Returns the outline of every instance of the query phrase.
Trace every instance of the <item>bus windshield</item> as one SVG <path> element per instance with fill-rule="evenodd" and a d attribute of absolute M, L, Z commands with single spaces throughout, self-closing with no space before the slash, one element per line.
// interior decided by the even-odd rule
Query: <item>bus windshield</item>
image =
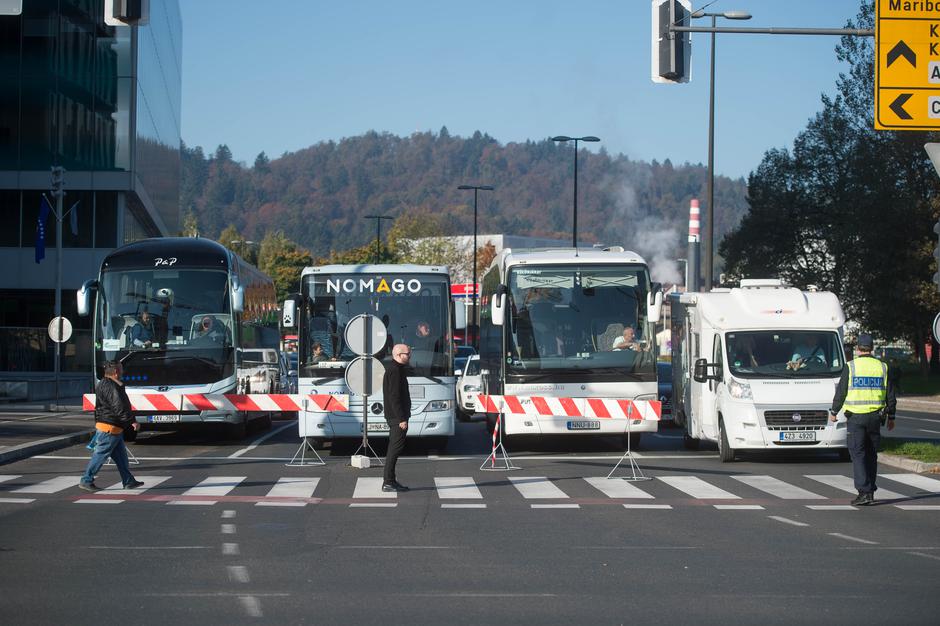
<path fill-rule="evenodd" d="M 410 374 L 416 376 L 453 376 L 453 344 L 450 328 L 449 283 L 447 277 L 438 275 L 316 274 L 305 277 L 302 292 L 306 302 L 305 335 L 301 337 L 302 349 L 301 376 L 342 377 L 346 366 L 356 356 L 345 343 L 344 331 L 349 320 L 358 315 L 366 313 L 380 317 L 388 331 L 387 343 L 375 356 L 387 363 L 391 358 L 391 347 L 399 342 L 411 346 Z"/>
<path fill-rule="evenodd" d="M 103 271 L 100 282 L 95 328 L 96 361 L 99 367 L 104 360 L 118 360 L 123 363 L 125 379 L 135 385 L 155 386 L 164 385 L 199 384 L 217 381 L 233 374 L 233 324 L 228 295 L 228 279 L 226 271 L 193 269 L 124 269 Z"/>
<path fill-rule="evenodd" d="M 763 331 L 729 332 L 725 337 L 729 368 L 732 374 L 741 378 L 784 377 L 802 378 L 807 377 L 832 377 L 840 375 L 844 361 L 843 346 L 838 334 L 831 331 L 778 330 L 761 330 Z"/>
<path fill-rule="evenodd" d="M 647 270 L 644 266 L 566 265 L 547 267 L 520 266 L 511 269 L 509 277 L 509 310 L 507 374 L 524 382 L 548 375 L 557 380 L 600 381 L 620 381 L 625 375 L 634 380 L 655 380 L 655 346 L 652 329 L 647 321 L 646 304 L 650 286 Z"/>

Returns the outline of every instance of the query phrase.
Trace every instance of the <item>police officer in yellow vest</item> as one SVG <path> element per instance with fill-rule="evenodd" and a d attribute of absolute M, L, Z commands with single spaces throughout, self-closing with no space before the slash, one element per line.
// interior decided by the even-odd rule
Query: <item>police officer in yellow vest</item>
<path fill-rule="evenodd" d="M 860 333 L 857 339 L 857 357 L 848 363 L 837 386 L 829 417 L 834 423 L 838 419 L 837 414 L 844 405 L 847 422 L 847 446 L 853 463 L 854 483 L 859 495 L 850 503 L 854 505 L 869 505 L 873 503 L 876 487 L 877 453 L 880 442 L 880 428 L 886 419 L 889 432 L 894 428 L 895 422 L 896 397 L 893 381 L 889 379 L 887 365 L 872 356 L 873 340 L 870 334 Z"/>

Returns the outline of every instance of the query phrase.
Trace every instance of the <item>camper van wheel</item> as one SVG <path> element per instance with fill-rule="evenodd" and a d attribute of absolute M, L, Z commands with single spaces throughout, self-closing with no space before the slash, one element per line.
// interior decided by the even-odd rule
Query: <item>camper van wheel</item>
<path fill-rule="evenodd" d="M 687 433 L 683 433 L 683 447 L 687 450 L 699 450 L 699 440 L 692 437 Z"/>
<path fill-rule="evenodd" d="M 730 447 L 727 436 L 726 430 L 724 426 L 723 420 L 719 420 L 719 454 L 721 462 L 733 462 L 735 459 L 735 451 Z"/>
<path fill-rule="evenodd" d="M 622 445 L 625 450 L 627 448 L 628 442 L 631 451 L 638 449 L 640 442 L 641 437 L 641 433 L 631 433 L 628 435 L 622 435 Z"/>

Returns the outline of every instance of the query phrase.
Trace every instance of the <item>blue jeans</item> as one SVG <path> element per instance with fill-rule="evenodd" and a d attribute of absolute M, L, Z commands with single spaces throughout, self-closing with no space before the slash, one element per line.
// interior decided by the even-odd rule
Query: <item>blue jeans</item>
<path fill-rule="evenodd" d="M 87 485 L 93 483 L 95 476 L 109 457 L 113 459 L 120 474 L 123 484 L 126 485 L 135 480 L 129 469 L 128 457 L 122 434 L 113 435 L 96 430 L 95 449 L 80 482 Z"/>

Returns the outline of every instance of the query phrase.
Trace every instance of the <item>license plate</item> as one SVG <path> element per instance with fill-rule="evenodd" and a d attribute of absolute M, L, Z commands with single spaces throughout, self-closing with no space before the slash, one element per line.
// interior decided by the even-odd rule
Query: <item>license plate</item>
<path fill-rule="evenodd" d="M 808 431 L 786 432 L 780 432 L 779 439 L 781 441 L 788 441 L 809 442 L 816 441 L 815 431 Z"/>
<path fill-rule="evenodd" d="M 174 423 L 180 421 L 180 416 L 173 414 L 167 414 L 165 415 L 153 415 L 149 416 L 148 421 L 151 423 Z"/>
<path fill-rule="evenodd" d="M 567 430 L 599 430 L 601 425 L 599 421 L 587 420 L 583 421 L 567 421 Z"/>
<path fill-rule="evenodd" d="M 368 423 L 368 432 L 389 432 L 389 425 L 386 423 Z"/>

